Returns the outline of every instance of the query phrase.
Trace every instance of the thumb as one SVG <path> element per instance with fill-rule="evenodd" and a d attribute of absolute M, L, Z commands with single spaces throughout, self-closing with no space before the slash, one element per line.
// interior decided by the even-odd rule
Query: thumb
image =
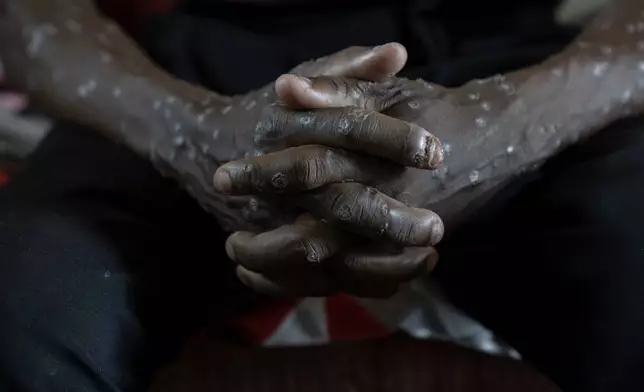
<path fill-rule="evenodd" d="M 345 107 L 356 107 L 380 112 L 418 93 L 414 84 L 406 83 L 404 79 L 395 78 L 382 83 L 377 83 L 348 78 L 323 76 L 315 78 L 307 78 L 289 74 L 279 76 L 275 83 L 275 90 L 279 101 L 292 109 L 319 109 Z"/>
<path fill-rule="evenodd" d="M 397 74 L 404 66 L 407 60 L 407 52 L 404 46 L 398 43 L 390 43 L 375 47 L 351 47 L 320 59 L 305 63 L 293 69 L 291 73 L 298 75 L 309 77 L 328 76 L 347 77 L 371 81 L 383 81 Z"/>

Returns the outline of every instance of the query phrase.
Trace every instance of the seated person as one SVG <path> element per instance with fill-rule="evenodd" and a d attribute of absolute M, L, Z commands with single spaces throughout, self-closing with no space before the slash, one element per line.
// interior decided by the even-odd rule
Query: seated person
<path fill-rule="evenodd" d="M 334 2 L 311 5 L 264 2 L 188 2 L 183 13 L 155 19 L 142 39 L 152 56 L 176 76 L 156 66 L 127 35 L 101 14 L 89 0 L 6 0 L 2 5 L 3 58 L 9 79 L 28 92 L 32 101 L 62 120 L 29 162 L 23 173 L 0 192 L 0 266 L 3 324 L 1 361 L 6 387 L 21 390 L 141 390 L 156 369 L 173 354 L 187 334 L 206 321 L 219 327 L 260 300 L 249 287 L 263 293 L 318 297 L 340 291 L 360 296 L 387 297 L 412 278 L 423 276 L 436 265 L 438 241 L 442 261 L 434 274 L 452 301 L 487 325 L 566 391 L 633 391 L 644 386 L 638 367 L 644 356 L 644 318 L 638 308 L 644 296 L 641 236 L 644 214 L 638 203 L 643 192 L 641 120 L 618 121 L 641 113 L 644 96 L 644 5 L 636 0 L 615 0 L 572 42 L 554 30 L 543 3 L 511 6 L 502 1 L 467 5 L 477 20 L 458 12 L 461 1 L 442 4 L 371 2 L 342 9 Z M 373 48 L 353 47 L 315 61 L 302 62 L 355 44 L 367 44 L 401 41 Z M 508 20 L 531 21 L 532 30 L 511 26 Z M 396 76 L 408 61 L 404 79 Z"/>

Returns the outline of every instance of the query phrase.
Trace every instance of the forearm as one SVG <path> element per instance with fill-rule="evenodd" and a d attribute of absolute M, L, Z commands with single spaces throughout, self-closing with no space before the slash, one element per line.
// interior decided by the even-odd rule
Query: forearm
<path fill-rule="evenodd" d="M 604 10 L 566 50 L 537 67 L 536 73 L 541 74 L 550 73 L 547 88 L 538 89 L 536 85 L 526 86 L 539 94 L 533 98 L 545 102 L 543 117 L 561 122 L 569 129 L 572 138 L 581 137 L 618 119 L 644 113 L 644 2 L 637 0 L 614 0 L 605 6 Z"/>
<path fill-rule="evenodd" d="M 607 6 L 594 22 L 563 52 L 538 65 L 506 75 L 482 81 L 474 81 L 459 89 L 459 94 L 480 97 L 471 105 L 476 105 L 468 126 L 473 122 L 478 130 L 470 133 L 464 138 L 455 130 L 436 134 L 450 146 L 453 153 L 446 158 L 443 168 L 437 171 L 432 182 L 433 196 L 426 205 L 436 208 L 442 215 L 448 226 L 453 226 L 483 203 L 494 191 L 519 174 L 536 168 L 559 151 L 620 118 L 642 113 L 644 108 L 644 2 L 633 0 L 618 0 Z M 499 96 L 503 96 L 504 104 L 498 109 Z M 427 121 L 436 116 L 430 113 Z"/>
<path fill-rule="evenodd" d="M 27 92 L 35 103 L 58 117 L 65 117 L 92 127 L 144 154 L 149 152 L 150 144 L 157 138 L 182 126 L 189 112 L 197 109 L 186 106 L 185 98 L 193 96 L 196 102 L 208 100 L 225 102 L 225 98 L 213 95 L 206 91 L 179 81 L 158 68 L 122 31 L 97 11 L 89 0 L 2 0 L 2 56 L 10 79 Z"/>

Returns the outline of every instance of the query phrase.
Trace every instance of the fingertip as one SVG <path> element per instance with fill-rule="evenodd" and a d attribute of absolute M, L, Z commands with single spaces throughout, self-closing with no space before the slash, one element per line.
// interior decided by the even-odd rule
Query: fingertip
<path fill-rule="evenodd" d="M 372 80 L 379 81 L 388 79 L 400 72 L 405 65 L 408 58 L 408 54 L 406 48 L 401 44 L 396 42 L 392 42 L 374 48 L 374 55 L 369 64 L 371 70 L 367 72 Z"/>
<path fill-rule="evenodd" d="M 408 58 L 408 53 L 404 45 L 397 42 L 392 42 L 381 46 L 377 48 L 378 54 L 382 56 L 388 60 L 387 65 L 391 68 L 390 77 L 398 73 L 404 66 Z"/>
<path fill-rule="evenodd" d="M 302 88 L 302 86 L 295 75 L 287 74 L 280 76 L 275 82 L 275 90 L 278 100 L 292 108 L 299 108 L 300 105 L 297 102 L 294 91 L 295 91 L 299 88 Z"/>
<path fill-rule="evenodd" d="M 313 82 L 307 78 L 290 74 L 286 74 L 280 76 L 275 83 L 275 90 L 279 100 L 292 108 L 298 109 L 303 108 L 311 109 L 320 108 L 328 106 L 328 100 L 324 98 L 324 94 L 319 92 L 312 88 Z"/>
<path fill-rule="evenodd" d="M 442 220 L 437 216 L 431 220 L 430 239 L 430 245 L 434 246 L 438 244 L 442 239 L 444 235 L 444 226 Z"/>
<path fill-rule="evenodd" d="M 295 75 L 291 74 L 282 74 L 275 82 L 275 91 L 279 98 L 287 97 L 291 94 L 294 89 L 305 89 L 310 87 L 311 83 L 308 78 L 299 77 Z"/>
<path fill-rule="evenodd" d="M 412 208 L 410 213 L 417 218 L 415 226 L 414 224 L 416 236 L 413 245 L 418 246 L 434 246 L 442 240 L 444 233 L 444 226 L 440 217 L 435 212 L 420 208 Z"/>

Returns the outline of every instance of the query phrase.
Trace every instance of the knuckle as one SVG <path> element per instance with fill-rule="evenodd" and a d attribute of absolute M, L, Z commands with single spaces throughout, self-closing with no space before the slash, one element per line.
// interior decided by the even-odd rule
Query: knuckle
<path fill-rule="evenodd" d="M 308 264 L 319 264 L 323 260 L 327 258 L 329 254 L 328 247 L 324 243 L 317 239 L 313 238 L 303 238 L 300 242 L 300 249 L 302 253 L 303 262 L 304 261 Z"/>
<path fill-rule="evenodd" d="M 373 110 L 357 107 L 351 107 L 346 109 L 346 115 L 350 118 L 355 121 L 361 122 L 366 120 L 373 116 L 375 112 Z"/>
<path fill-rule="evenodd" d="M 376 135 L 380 134 L 382 127 L 378 117 L 374 115 L 370 115 L 364 120 L 363 125 L 365 136 L 369 138 L 369 140 L 374 139 Z"/>
<path fill-rule="evenodd" d="M 352 137 L 356 139 L 367 140 L 371 140 L 376 136 L 380 129 L 378 118 L 373 110 L 355 107 L 347 109 L 347 116 L 351 121 L 354 124 Z"/>
<path fill-rule="evenodd" d="M 250 186 L 255 188 L 260 185 L 259 178 L 259 170 L 256 164 L 252 162 L 245 163 L 237 170 L 232 171 L 231 177 L 234 183 L 243 185 Z"/>
<path fill-rule="evenodd" d="M 362 230 L 366 230 L 370 234 L 382 235 L 388 228 L 389 224 L 389 206 L 385 199 L 375 189 L 368 187 L 364 187 L 358 184 L 347 183 L 337 188 L 337 196 L 331 199 L 329 208 L 334 219 L 350 225 L 357 226 Z"/>
<path fill-rule="evenodd" d="M 272 178 L 265 178 L 266 174 L 262 170 L 256 166 L 253 166 L 253 168 L 246 176 L 247 179 L 246 182 L 251 185 L 252 189 L 257 191 L 261 191 L 265 190 L 267 183 L 272 183 Z"/>
<path fill-rule="evenodd" d="M 353 123 L 350 118 L 342 113 L 340 113 L 333 116 L 331 120 L 333 129 L 341 136 L 346 136 L 350 134 L 353 126 Z"/>
<path fill-rule="evenodd" d="M 270 178 L 266 182 L 270 184 L 274 190 L 279 191 L 285 190 L 289 187 L 290 183 L 289 177 L 285 172 L 278 171 L 270 176 Z"/>
<path fill-rule="evenodd" d="M 356 207 L 358 200 L 358 193 L 355 188 L 354 184 L 347 184 L 340 186 L 335 186 L 331 188 L 333 191 L 326 199 L 327 208 L 330 213 L 332 218 L 338 221 L 350 222 L 354 220 Z"/>
<path fill-rule="evenodd" d="M 274 104 L 269 106 L 266 110 L 269 111 L 268 118 L 270 124 L 270 128 L 275 130 L 275 132 L 281 132 L 288 121 L 288 111 L 283 105 L 279 104 Z"/>
<path fill-rule="evenodd" d="M 359 81 L 357 82 L 351 83 L 351 85 L 353 92 L 356 96 L 360 96 L 371 95 L 373 86 L 377 84 L 376 83 L 368 81 Z"/>
<path fill-rule="evenodd" d="M 351 107 L 347 108 L 343 108 L 335 113 L 332 119 L 332 125 L 334 130 L 340 135 L 349 137 L 352 139 L 359 139 L 365 137 L 370 137 L 365 132 L 373 129 L 374 114 L 373 110 L 366 109 L 359 107 Z"/>
<path fill-rule="evenodd" d="M 388 108 L 418 95 L 418 93 L 410 86 L 408 81 L 401 79 L 392 79 L 379 83 L 373 83 L 369 88 L 368 92 L 378 103 L 378 107 L 382 109 Z"/>
<path fill-rule="evenodd" d="M 305 189 L 312 189 L 324 184 L 327 177 L 327 170 L 326 163 L 323 156 L 317 155 L 313 155 L 311 156 L 299 161 L 295 167 L 296 175 L 301 186 Z"/>
<path fill-rule="evenodd" d="M 277 105 L 269 105 L 262 109 L 262 114 L 256 124 L 254 132 L 254 143 L 258 146 L 275 141 L 281 137 L 283 127 L 282 126 L 284 122 L 284 110 Z"/>
<path fill-rule="evenodd" d="M 345 98 L 345 101 L 350 102 L 355 106 L 360 107 L 366 93 L 371 83 L 371 82 L 356 81 L 345 77 L 335 77 L 327 79 L 333 90 L 333 91 Z"/>
<path fill-rule="evenodd" d="M 333 92 L 342 94 L 346 95 L 349 85 L 346 79 L 341 77 L 326 77 L 318 79 L 321 81 L 326 81 Z"/>
<path fill-rule="evenodd" d="M 317 118 L 314 112 L 310 111 L 300 111 L 287 114 L 287 117 L 293 117 L 285 123 L 292 123 L 298 130 L 303 131 L 309 131 L 315 129 L 317 124 Z"/>

